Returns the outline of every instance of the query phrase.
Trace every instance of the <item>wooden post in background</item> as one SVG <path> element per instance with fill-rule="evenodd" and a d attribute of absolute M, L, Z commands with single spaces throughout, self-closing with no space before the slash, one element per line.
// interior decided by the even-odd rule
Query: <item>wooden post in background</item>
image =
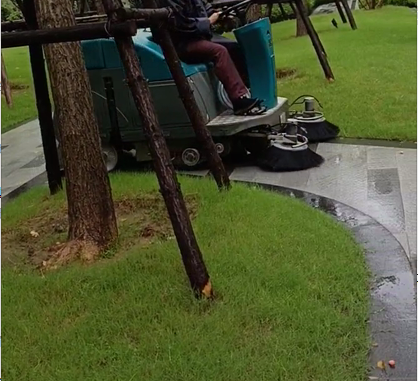
<path fill-rule="evenodd" d="M 357 26 L 350 8 L 348 5 L 348 4 L 347 0 L 341 0 L 341 2 L 347 15 L 350 25 L 353 30 L 357 29 Z"/>
<path fill-rule="evenodd" d="M 38 116 L 41 134 L 48 183 L 51 195 L 55 194 L 62 188 L 61 175 L 54 128 L 52 114 L 52 108 L 50 99 L 46 72 L 43 53 L 42 45 L 29 45 L 30 60 L 32 71 Z M 38 29 L 38 24 L 34 4 L 34 0 L 24 0 L 22 12 L 24 16 L 29 29 Z"/>
<path fill-rule="evenodd" d="M 330 66 L 326 57 L 325 51 L 313 26 L 310 20 L 305 11 L 304 6 L 302 0 L 295 0 L 295 5 L 304 23 L 312 43 L 317 55 L 326 77 L 329 81 L 333 81 L 335 79 Z"/>
<path fill-rule="evenodd" d="M 340 0 L 336 0 L 335 2 L 336 6 L 337 9 L 341 19 L 343 23 L 347 23 L 347 20 L 344 14 L 343 10 L 341 6 Z"/>
<path fill-rule="evenodd" d="M 197 296 L 212 297 L 213 293 L 210 279 L 199 247 L 193 229 L 177 176 L 171 161 L 170 153 L 158 122 L 149 87 L 141 67 L 133 45 L 132 38 L 128 37 L 116 37 L 115 40 L 126 75 L 127 83 L 130 89 L 135 103 L 143 123 L 143 129 L 146 136 L 158 181 L 160 186 L 160 190 L 165 202 L 181 254 L 184 266 L 192 288 Z M 122 8 L 121 0 L 103 0 L 103 4 L 111 22 L 117 21 L 116 11 Z"/>

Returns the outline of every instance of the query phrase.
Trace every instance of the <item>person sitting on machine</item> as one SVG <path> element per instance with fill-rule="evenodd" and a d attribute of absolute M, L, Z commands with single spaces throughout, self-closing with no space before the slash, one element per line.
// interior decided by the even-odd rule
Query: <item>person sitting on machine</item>
<path fill-rule="evenodd" d="M 180 59 L 187 64 L 213 63 L 216 76 L 223 85 L 231 101 L 235 115 L 257 115 L 264 111 L 260 99 L 249 98 L 248 83 L 248 76 L 244 56 L 237 42 L 228 39 L 220 36 L 213 36 L 212 27 L 219 19 L 219 13 L 215 12 L 210 4 L 203 0 L 164 0 L 165 5 L 172 9 L 173 13 L 171 26 L 169 30 L 175 47 Z"/>

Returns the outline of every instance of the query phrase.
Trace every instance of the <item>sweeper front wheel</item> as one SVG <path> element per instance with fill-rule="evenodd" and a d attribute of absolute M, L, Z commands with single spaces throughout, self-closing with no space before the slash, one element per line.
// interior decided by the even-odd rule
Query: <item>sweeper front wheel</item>
<path fill-rule="evenodd" d="M 102 153 L 103 159 L 105 163 L 107 171 L 110 172 L 115 169 L 119 161 L 119 156 L 118 152 L 114 146 L 109 144 L 103 143 L 102 146 Z"/>

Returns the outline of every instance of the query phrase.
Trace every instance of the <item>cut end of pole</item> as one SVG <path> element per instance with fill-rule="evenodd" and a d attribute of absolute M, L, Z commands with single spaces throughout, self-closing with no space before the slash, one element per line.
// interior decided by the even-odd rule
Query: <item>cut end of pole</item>
<path fill-rule="evenodd" d="M 213 290 L 212 285 L 210 280 L 209 280 L 202 290 L 201 293 L 202 296 L 209 299 L 213 297 Z"/>

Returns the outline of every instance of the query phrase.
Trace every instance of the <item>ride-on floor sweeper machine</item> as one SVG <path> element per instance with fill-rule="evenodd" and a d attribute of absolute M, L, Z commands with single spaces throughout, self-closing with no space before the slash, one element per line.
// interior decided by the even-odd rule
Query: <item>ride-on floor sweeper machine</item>
<path fill-rule="evenodd" d="M 313 98 L 309 97 L 304 99 L 305 108 L 302 112 L 289 114 L 288 99 L 278 96 L 274 52 L 270 22 L 268 18 L 263 18 L 234 30 L 234 34 L 245 56 L 249 78 L 251 96 L 262 100 L 267 112 L 254 116 L 236 116 L 233 112 L 231 103 L 222 85 L 214 75 L 210 66 L 205 64 L 191 65 L 182 63 L 183 70 L 191 86 L 198 106 L 205 119 L 221 157 L 226 157 L 241 149 L 254 156 L 256 161 L 260 166 L 273 171 L 298 170 L 320 165 L 322 158 L 308 148 L 309 129 L 317 121 L 323 125 L 325 119 L 313 107 Z M 124 70 L 113 38 L 82 41 L 82 48 L 91 85 L 95 112 L 99 126 L 104 158 L 109 171 L 115 168 L 122 151 L 134 152 L 137 161 L 144 162 L 151 160 L 141 122 L 125 79 Z M 196 139 L 193 129 L 159 45 L 153 41 L 152 33 L 147 30 L 138 30 L 137 35 L 133 38 L 134 46 L 150 88 L 157 116 L 168 145 L 175 165 L 192 169 L 205 163 L 205 157 Z M 269 157 L 271 149 L 280 149 L 282 154 L 272 162 Z M 115 137 L 120 141 L 116 144 Z"/>

